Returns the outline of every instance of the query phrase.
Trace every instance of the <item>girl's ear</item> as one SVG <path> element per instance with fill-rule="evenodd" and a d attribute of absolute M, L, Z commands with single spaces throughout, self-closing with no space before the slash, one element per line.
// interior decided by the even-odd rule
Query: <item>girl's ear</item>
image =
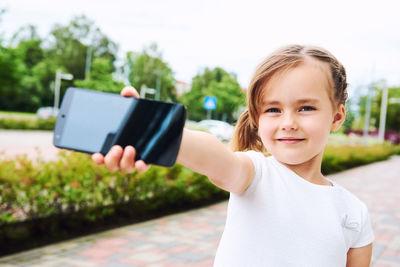
<path fill-rule="evenodd" d="M 337 131 L 341 126 L 345 120 L 346 114 L 345 106 L 342 104 L 340 104 L 337 109 L 334 115 L 334 118 L 331 127 L 331 131 Z"/>

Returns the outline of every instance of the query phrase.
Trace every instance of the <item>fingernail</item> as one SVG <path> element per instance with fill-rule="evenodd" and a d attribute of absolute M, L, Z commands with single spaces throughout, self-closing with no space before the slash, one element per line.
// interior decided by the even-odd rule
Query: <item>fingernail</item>
<path fill-rule="evenodd" d="M 118 151 L 117 147 L 113 147 L 111 152 L 114 154 L 117 154 L 118 152 Z"/>

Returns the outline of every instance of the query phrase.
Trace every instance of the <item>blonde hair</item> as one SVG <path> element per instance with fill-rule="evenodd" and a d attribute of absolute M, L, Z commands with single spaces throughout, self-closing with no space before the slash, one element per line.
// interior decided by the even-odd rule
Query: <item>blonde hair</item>
<path fill-rule="evenodd" d="M 231 148 L 235 151 L 255 150 L 265 152 L 264 146 L 258 134 L 258 119 L 261 111 L 262 97 L 263 92 L 266 85 L 274 75 L 281 72 L 295 67 L 306 61 L 311 59 L 327 63 L 330 71 L 328 82 L 333 92 L 333 104 L 345 104 L 347 97 L 347 92 L 346 71 L 342 64 L 329 52 L 323 48 L 312 46 L 292 45 L 288 45 L 277 50 L 263 60 L 254 73 L 247 92 L 247 103 L 248 109 L 242 113 L 238 120 L 231 142 Z"/>

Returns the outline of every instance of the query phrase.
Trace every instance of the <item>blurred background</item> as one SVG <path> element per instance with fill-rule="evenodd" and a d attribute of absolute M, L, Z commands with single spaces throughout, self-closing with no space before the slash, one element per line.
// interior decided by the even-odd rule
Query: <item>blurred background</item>
<path fill-rule="evenodd" d="M 179 0 L 115 1 L 1 0 L 0 8 L 0 255 L 49 243 L 92 231 L 99 231 L 112 226 L 150 218 L 226 199 L 228 195 L 215 187 L 204 177 L 178 165 L 170 169 L 153 167 L 145 174 L 111 173 L 101 166 L 95 166 L 89 156 L 78 153 L 60 152 L 52 146 L 52 133 L 59 106 L 66 89 L 71 86 L 117 93 L 126 85 L 131 85 L 138 89 L 142 97 L 182 103 L 188 108 L 187 127 L 210 132 L 226 143 L 230 140 L 235 122 L 244 109 L 246 91 L 253 72 L 262 59 L 280 46 L 294 43 L 322 46 L 334 54 L 345 66 L 348 74 L 349 96 L 346 121 L 339 132 L 331 135 L 324 157 L 322 171 L 326 175 L 376 161 L 385 160 L 400 153 L 400 19 L 397 0 L 372 1 L 368 0 L 239 1 L 217 0 L 189 1 Z M 384 244 L 388 240 L 376 238 Z"/>
<path fill-rule="evenodd" d="M 178 0 L 168 1 L 110 1 L 51 1 L 3 0 L 0 6 L 0 72 L 0 110 L 35 112 L 41 107 L 56 106 L 54 95 L 56 84 L 56 71 L 60 70 L 60 80 L 61 98 L 68 85 L 118 93 L 125 84 L 131 84 L 139 90 L 145 87 L 153 89 L 141 93 L 150 98 L 181 102 L 187 106 L 190 120 L 213 119 L 234 122 L 242 110 L 246 89 L 256 66 L 263 58 L 275 49 L 285 44 L 295 43 L 317 45 L 329 50 L 347 67 L 350 99 L 348 103 L 349 117 L 344 129 L 376 131 L 379 127 L 383 88 L 388 88 L 388 99 L 400 97 L 400 36 L 398 32 L 400 24 L 395 1 L 337 1 L 329 3 L 314 0 L 300 1 L 210 1 L 192 2 Z M 387 130 L 398 131 L 400 124 L 398 99 L 387 100 Z M 211 112 L 206 110 L 202 101 L 206 95 L 217 97 L 217 105 Z M 65 80 L 65 74 L 73 74 Z"/>

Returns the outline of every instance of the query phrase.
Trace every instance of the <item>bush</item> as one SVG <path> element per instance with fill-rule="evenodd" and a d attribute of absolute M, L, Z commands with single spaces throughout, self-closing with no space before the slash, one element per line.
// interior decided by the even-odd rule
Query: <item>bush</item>
<path fill-rule="evenodd" d="M 0 255 L 38 246 L 79 235 L 102 230 L 119 225 L 140 221 L 215 202 L 227 198 L 229 194 L 213 185 L 206 177 L 177 164 L 171 168 L 166 168 L 153 166 L 146 172 L 125 174 L 121 172 L 110 173 L 104 166 L 97 166 L 87 154 L 62 151 L 57 160 L 45 162 L 39 158 L 33 161 L 24 156 L 8 159 L 0 160 Z M 327 146 L 324 156 L 322 167 L 323 174 L 329 174 L 371 162 L 386 159 L 393 154 L 400 154 L 400 146 L 393 146 L 387 144 L 368 146 Z"/>
<path fill-rule="evenodd" d="M 194 203 L 227 197 L 228 193 L 216 187 L 204 176 L 194 172 L 178 164 L 171 168 L 152 166 L 147 172 L 141 173 L 135 172 L 128 174 L 120 172 L 111 173 L 105 167 L 94 164 L 89 155 L 81 153 L 62 151 L 56 160 L 47 162 L 40 159 L 33 161 L 24 156 L 19 156 L 14 159 L 0 160 L 0 225 L 7 223 L 48 216 L 54 214 L 88 211 L 84 216 L 91 220 L 95 220 L 102 217 L 103 212 L 92 214 L 89 210 L 105 207 L 107 211 L 112 207 L 126 203 L 139 203 L 143 212 L 150 212 L 159 209 L 173 209 L 180 206 L 190 205 Z M 322 171 L 325 175 L 377 161 L 384 160 L 395 154 L 400 154 L 400 146 L 385 145 L 359 146 L 328 146 L 325 151 L 322 164 Z"/>
<path fill-rule="evenodd" d="M 387 160 L 391 155 L 400 155 L 400 146 L 394 146 L 388 143 L 384 144 L 378 144 L 367 146 L 338 146 L 328 145 L 325 150 L 324 156 L 322 162 L 322 173 L 326 175 L 363 165 L 377 161 Z"/>
<path fill-rule="evenodd" d="M 0 129 L 5 129 L 26 130 L 53 130 L 55 125 L 56 119 L 57 118 L 44 119 L 34 118 L 30 119 L 24 118 L 25 119 L 5 118 L 0 118 Z"/>
<path fill-rule="evenodd" d="M 89 211 L 84 216 L 91 220 L 95 220 L 103 216 L 103 212 L 92 214 L 90 210 L 101 207 L 107 207 L 106 211 L 116 205 L 127 203 L 140 203 L 141 212 L 156 210 L 162 208 L 175 207 L 217 198 L 226 197 L 227 193 L 213 186 L 206 177 L 191 171 L 178 164 L 171 168 L 165 168 L 152 166 L 148 172 L 126 174 L 119 172 L 111 173 L 105 167 L 94 164 L 88 154 L 63 151 L 56 161 L 45 162 L 39 159 L 35 161 L 30 160 L 25 156 L 20 156 L 12 160 L 0 160 L 0 225 L 2 224 L 61 213 L 68 213 L 82 211 Z"/>
<path fill-rule="evenodd" d="M 7 254 L 61 240 L 106 229 L 120 225 L 144 220 L 216 202 L 227 198 L 229 194 L 215 186 L 204 176 L 189 170 L 178 164 L 171 168 L 165 168 L 153 166 L 145 173 L 137 173 L 125 174 L 121 172 L 110 173 L 105 167 L 95 165 L 88 154 L 62 151 L 57 160 L 48 162 L 38 159 L 34 161 L 30 160 L 25 156 L 20 156 L 12 160 L 0 160 L 0 255 Z"/>

